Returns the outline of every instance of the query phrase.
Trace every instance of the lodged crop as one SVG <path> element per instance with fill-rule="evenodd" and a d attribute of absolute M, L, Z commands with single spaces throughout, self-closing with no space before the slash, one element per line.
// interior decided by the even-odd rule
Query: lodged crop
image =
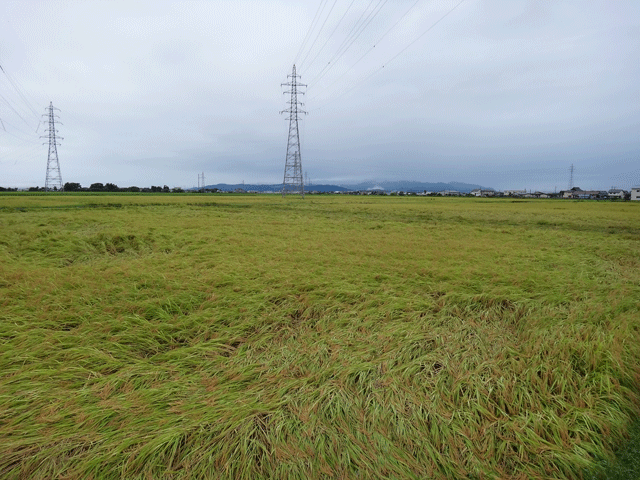
<path fill-rule="evenodd" d="M 625 440 L 638 413 L 640 361 L 640 205 L 624 203 L 417 198 L 233 196 L 166 196 L 0 195 L 0 477 L 10 479 L 387 478 L 512 479 L 597 477 Z"/>

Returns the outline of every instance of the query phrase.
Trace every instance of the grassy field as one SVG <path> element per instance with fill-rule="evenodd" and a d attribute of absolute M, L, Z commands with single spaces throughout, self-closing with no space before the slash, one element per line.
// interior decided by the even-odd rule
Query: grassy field
<path fill-rule="evenodd" d="M 278 196 L 158 195 L 0 195 L 0 479 L 228 479 L 423 478 L 477 479 L 580 478 L 616 464 L 612 454 L 626 439 L 640 406 L 640 204 L 578 201 L 328 196 L 283 199 Z"/>

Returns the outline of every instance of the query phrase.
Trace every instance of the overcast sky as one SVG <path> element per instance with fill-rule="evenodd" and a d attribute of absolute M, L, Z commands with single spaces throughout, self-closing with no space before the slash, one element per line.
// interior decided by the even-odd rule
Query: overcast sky
<path fill-rule="evenodd" d="M 574 184 L 584 189 L 628 188 L 640 183 L 640 0 L 449 0 L 220 0 L 199 2 L 135 1 L 0 1 L 0 155 L 0 187 L 44 186 L 48 148 L 40 137 L 48 126 L 39 121 L 50 101 L 60 112 L 58 153 L 63 181 L 91 184 L 195 186 L 202 171 L 208 183 L 282 183 L 288 132 L 284 83 L 295 61 L 307 94 L 301 98 L 308 113 L 300 125 L 303 169 L 313 183 L 347 184 L 367 180 L 416 180 L 428 182 L 467 182 L 500 189 L 566 190 L 574 164 Z"/>

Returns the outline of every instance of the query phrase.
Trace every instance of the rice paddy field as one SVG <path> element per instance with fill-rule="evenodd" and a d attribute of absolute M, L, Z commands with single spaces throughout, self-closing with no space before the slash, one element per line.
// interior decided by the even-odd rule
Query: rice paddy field
<path fill-rule="evenodd" d="M 640 202 L 325 196 L 298 197 L 213 195 L 10 195 L 0 196 L 0 479 L 532 479 L 627 478 L 619 457 L 640 458 L 629 435 L 636 431 L 640 394 Z"/>

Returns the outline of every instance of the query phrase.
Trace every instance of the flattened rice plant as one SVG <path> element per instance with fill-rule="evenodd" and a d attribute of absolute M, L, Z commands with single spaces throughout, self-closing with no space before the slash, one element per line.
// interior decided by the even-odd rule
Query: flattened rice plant
<path fill-rule="evenodd" d="M 90 478 L 100 479 L 289 478 L 472 478 L 476 479 L 579 478 L 607 464 L 638 414 L 640 359 L 640 204 L 416 198 L 312 197 L 302 201 L 271 196 L 0 195 L 0 421 L 0 477 L 9 479 Z"/>

